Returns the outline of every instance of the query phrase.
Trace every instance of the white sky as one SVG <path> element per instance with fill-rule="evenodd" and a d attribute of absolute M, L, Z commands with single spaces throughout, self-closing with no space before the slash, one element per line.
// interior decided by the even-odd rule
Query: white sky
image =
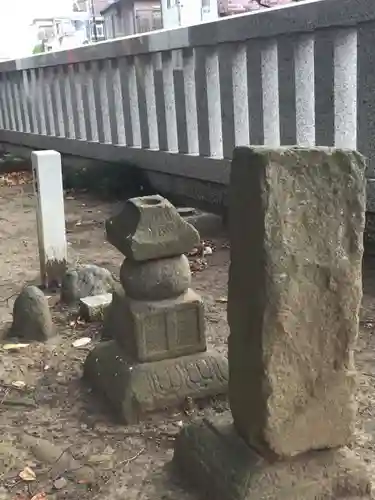
<path fill-rule="evenodd" d="M 35 40 L 29 26 L 33 19 L 37 17 L 46 17 L 63 15 L 71 11 L 72 0 L 0 0 L 0 57 L 21 57 L 30 54 L 35 43 Z"/>

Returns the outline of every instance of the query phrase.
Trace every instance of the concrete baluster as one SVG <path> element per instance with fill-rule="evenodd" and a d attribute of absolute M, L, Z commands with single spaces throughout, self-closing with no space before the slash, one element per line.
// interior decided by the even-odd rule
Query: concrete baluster
<path fill-rule="evenodd" d="M 357 29 L 350 28 L 340 31 L 336 36 L 334 40 L 334 126 L 334 134 L 335 146 L 353 149 L 357 149 Z"/>
<path fill-rule="evenodd" d="M 39 134 L 38 119 L 37 96 L 36 69 L 29 69 L 30 94 L 31 116 L 31 132 L 35 134 Z"/>
<path fill-rule="evenodd" d="M 13 92 L 12 92 L 14 97 L 16 114 L 16 122 L 17 130 L 21 132 L 24 132 L 24 128 L 22 120 L 21 108 L 20 87 L 19 89 L 20 81 L 20 74 L 21 73 L 18 72 L 14 73 L 13 86 Z"/>
<path fill-rule="evenodd" d="M 112 66 L 113 98 L 113 109 L 115 122 L 116 136 L 116 143 L 119 145 L 126 145 L 127 142 L 125 125 L 124 108 L 124 97 L 122 91 L 121 73 L 119 65 L 119 59 L 112 60 Z"/>
<path fill-rule="evenodd" d="M 37 111 L 38 125 L 39 133 L 43 135 L 47 135 L 46 120 L 46 116 L 44 99 L 45 79 L 44 74 L 46 69 L 42 68 L 39 68 L 36 74 L 36 84 L 37 106 Z"/>
<path fill-rule="evenodd" d="M 158 123 L 156 109 L 155 87 L 154 76 L 154 64 L 153 60 L 152 55 L 147 55 L 142 58 L 144 66 L 144 81 L 146 102 L 147 112 L 147 119 L 149 138 L 149 148 L 152 150 L 159 150 Z"/>
<path fill-rule="evenodd" d="M 132 132 L 132 143 L 133 147 L 141 148 L 142 144 L 141 132 L 140 117 L 138 94 L 138 89 L 136 71 L 136 61 L 134 57 L 132 57 L 127 59 L 128 69 L 128 78 L 129 100 L 130 113 Z"/>
<path fill-rule="evenodd" d="M 46 115 L 46 122 L 47 134 L 50 136 L 56 136 L 55 118 L 53 106 L 52 88 L 53 82 L 53 67 L 49 67 L 45 68 L 44 79 L 44 85 L 43 90 L 45 107 Z"/>
<path fill-rule="evenodd" d="M 15 116 L 14 101 L 13 97 L 12 96 L 12 85 L 10 80 L 12 76 L 8 73 L 6 76 L 5 83 L 6 96 L 8 108 L 9 109 L 10 127 L 11 130 L 16 130 Z"/>
<path fill-rule="evenodd" d="M 298 145 L 314 146 L 315 142 L 315 80 L 314 39 L 314 35 L 302 35 L 297 40 L 294 50 L 295 72 L 296 106 L 296 137 Z"/>
<path fill-rule="evenodd" d="M 279 94 L 278 71 L 278 63 L 277 40 L 270 40 L 265 43 L 262 49 L 261 56 L 262 93 L 263 101 L 263 117 L 264 139 L 264 144 L 270 146 L 275 146 L 280 145 L 280 130 L 279 107 Z"/>
<path fill-rule="evenodd" d="M 176 107 L 174 81 L 174 77 L 173 73 L 174 69 L 173 62 L 173 52 L 164 52 L 162 55 L 162 66 L 163 82 L 165 101 L 165 110 L 166 126 L 168 150 L 171 152 L 178 152 L 178 142 L 177 128 Z"/>
<path fill-rule="evenodd" d="M 240 146 L 249 145 L 250 141 L 250 124 L 249 120 L 248 91 L 247 58 L 247 48 L 245 43 L 237 45 L 234 51 L 232 61 L 232 77 L 233 99 L 234 125 L 234 137 L 236 146 Z"/>
<path fill-rule="evenodd" d="M 89 139 L 93 142 L 99 142 L 98 128 L 96 108 L 96 104 L 94 88 L 94 72 L 95 70 L 94 63 L 92 63 L 87 65 L 86 69 L 87 87 L 87 96 L 89 112 L 90 135 Z"/>
<path fill-rule="evenodd" d="M 53 82 L 53 92 L 54 100 L 56 104 L 56 112 L 55 116 L 56 120 L 56 124 L 55 125 L 57 133 L 59 137 L 65 137 L 65 128 L 63 112 L 62 103 L 61 89 L 60 82 L 60 78 L 61 74 L 58 67 L 54 69 Z"/>
<path fill-rule="evenodd" d="M 184 49 L 183 54 L 183 68 L 184 90 L 185 99 L 186 119 L 188 154 L 193 155 L 199 155 L 198 123 L 196 93 L 195 72 L 195 49 Z"/>
<path fill-rule="evenodd" d="M 223 158 L 223 140 L 222 127 L 221 104 L 219 68 L 219 62 L 217 49 L 211 49 L 207 51 L 206 60 L 206 76 L 207 98 L 208 116 L 209 138 L 210 157 Z"/>
<path fill-rule="evenodd" d="M 30 106 L 28 96 L 29 98 L 29 82 L 27 72 L 26 70 L 23 70 L 22 73 L 20 85 L 21 93 L 21 104 L 22 106 L 21 111 L 23 116 L 23 120 L 25 125 L 25 132 L 30 133 L 31 129 L 30 114 Z"/>

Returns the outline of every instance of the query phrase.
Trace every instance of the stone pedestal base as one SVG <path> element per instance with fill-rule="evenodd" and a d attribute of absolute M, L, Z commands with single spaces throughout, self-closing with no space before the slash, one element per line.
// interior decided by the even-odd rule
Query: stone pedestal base
<path fill-rule="evenodd" d="M 141 362 L 149 362 L 189 355 L 206 350 L 206 344 L 204 324 L 204 307 L 202 299 L 191 288 L 176 298 L 157 301 L 146 301 L 134 300 L 126 296 L 122 288 L 118 287 L 113 293 L 113 298 L 111 306 L 105 321 L 103 338 L 116 340 L 129 358 L 136 359 Z"/>
<path fill-rule="evenodd" d="M 228 371 L 227 359 L 215 353 L 207 352 L 154 362 L 137 364 L 129 360 L 122 352 L 118 344 L 114 340 L 100 344 L 87 357 L 84 367 L 84 376 L 93 388 L 106 396 L 116 412 L 126 424 L 138 423 L 143 414 L 179 405 L 188 397 L 194 399 L 199 399 L 227 393 Z"/>
<path fill-rule="evenodd" d="M 371 498 L 371 485 L 364 467 L 351 451 L 346 448 L 309 452 L 289 460 L 269 462 L 248 447 L 235 431 L 229 416 L 212 421 L 204 421 L 190 425 L 182 430 L 176 441 L 173 463 L 180 476 L 201 493 L 201 497 L 207 500 L 324 500 Z"/>

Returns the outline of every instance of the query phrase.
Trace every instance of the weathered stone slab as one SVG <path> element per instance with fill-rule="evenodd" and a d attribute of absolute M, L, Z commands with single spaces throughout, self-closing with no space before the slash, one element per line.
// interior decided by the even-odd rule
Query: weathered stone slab
<path fill-rule="evenodd" d="M 173 464 L 188 486 L 198 490 L 203 500 L 302 500 L 371 499 L 371 484 L 365 468 L 355 454 L 346 448 L 320 451 L 311 451 L 288 460 L 278 461 L 268 461 L 259 455 L 242 440 L 235 430 L 229 416 L 194 423 L 184 428 L 176 439 Z"/>
<path fill-rule="evenodd" d="M 212 213 L 202 211 L 196 208 L 188 207 L 179 207 L 177 209 L 180 216 L 184 218 L 184 220 L 193 226 L 199 233 L 201 237 L 217 236 L 218 234 L 222 233 L 224 229 L 223 218 L 219 215 Z"/>
<path fill-rule="evenodd" d="M 189 252 L 200 240 L 199 233 L 179 215 L 177 210 L 169 201 L 157 195 L 129 199 L 125 204 L 123 211 L 106 222 L 107 240 L 127 257 L 137 261 L 142 261 L 174 256 Z"/>
<path fill-rule="evenodd" d="M 110 337 L 117 341 L 120 349 L 129 357 L 140 362 L 154 361 L 206 351 L 206 343 L 204 325 L 204 305 L 202 299 L 190 288 L 186 293 L 174 299 L 159 301 L 138 301 L 128 298 L 122 290 L 116 290 L 113 294 L 113 301 L 107 319 L 109 325 L 104 327 L 106 338 Z"/>
<path fill-rule="evenodd" d="M 105 316 L 106 311 L 112 302 L 112 296 L 111 292 L 106 294 L 103 294 L 81 298 L 79 304 L 79 316 L 83 319 L 87 321 L 103 321 Z"/>
<path fill-rule="evenodd" d="M 229 223 L 231 250 L 228 303 L 230 380 L 229 384 L 230 404 L 236 428 L 247 444 L 279 456 L 293 456 L 308 450 L 328 448 L 344 445 L 351 439 L 355 414 L 353 346 L 358 332 L 358 316 L 362 292 L 361 279 L 365 201 L 365 160 L 357 153 L 324 148 L 309 149 L 297 148 L 281 148 L 277 150 L 240 148 L 235 151 L 231 174 Z"/>
<path fill-rule="evenodd" d="M 121 267 L 120 274 L 121 282 L 129 297 L 139 300 L 162 300 L 175 297 L 185 292 L 191 286 L 191 273 L 188 259 L 184 254 L 179 256 L 148 261 L 139 262 L 129 259 L 125 259 Z"/>
<path fill-rule="evenodd" d="M 13 310 L 13 322 L 8 335 L 14 337 L 29 341 L 44 341 L 56 334 L 47 298 L 41 290 L 35 286 L 26 286 L 15 300 Z"/>
<path fill-rule="evenodd" d="M 128 357 L 124 355 L 115 341 L 102 342 L 88 355 L 84 367 L 84 376 L 89 382 L 92 387 L 104 395 L 120 418 L 127 424 L 137 423 L 146 413 L 177 406 L 183 403 L 186 398 L 200 399 L 226 393 L 227 389 L 228 373 L 227 359 L 215 353 L 203 353 L 150 363 L 134 364 Z"/>

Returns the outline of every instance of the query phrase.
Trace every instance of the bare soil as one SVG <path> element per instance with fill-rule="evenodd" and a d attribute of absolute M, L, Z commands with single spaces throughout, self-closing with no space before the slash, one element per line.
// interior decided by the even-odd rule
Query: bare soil
<path fill-rule="evenodd" d="M 180 488 L 170 473 L 168 465 L 172 456 L 174 438 L 183 424 L 198 415 L 219 413 L 228 407 L 225 401 L 214 401 L 204 408 L 188 406 L 170 413 L 151 417 L 140 425 L 126 427 L 118 424 L 105 403 L 94 396 L 81 380 L 83 362 L 89 350 L 99 341 L 100 325 L 77 322 L 76 311 L 65 309 L 58 303 L 56 296 L 51 296 L 50 301 L 59 335 L 53 341 L 46 344 L 35 344 L 13 351 L 6 351 L 0 346 L 0 499 L 37 500 L 51 499 L 166 500 L 188 500 L 194 498 Z M 4 332 L 9 326 L 14 298 L 25 283 L 38 283 L 38 254 L 36 232 L 34 199 L 30 185 L 0 188 L 0 302 L 1 327 Z M 360 336 L 357 352 L 357 366 L 359 371 L 358 412 L 358 430 L 353 448 L 366 462 L 375 479 L 375 423 L 374 419 L 375 345 L 375 259 L 367 257 L 364 268 L 364 295 Z M 66 197 L 66 212 L 69 247 L 69 259 L 71 263 L 94 263 L 108 268 L 117 275 L 123 257 L 105 241 L 104 220 L 119 209 L 120 203 L 103 202 L 81 193 Z M 207 268 L 194 274 L 193 286 L 204 298 L 206 306 L 207 334 L 209 345 L 222 352 L 226 352 L 228 329 L 226 321 L 226 303 L 229 250 L 224 237 L 215 240 L 216 250 L 207 258 Z M 25 434 L 41 437 L 57 445 L 83 463 L 88 464 L 95 474 L 94 484 L 76 480 L 74 471 L 62 470 L 57 460 L 54 464 L 43 463 L 33 456 L 23 443 Z M 92 343 L 84 349 L 73 348 L 72 341 L 83 336 L 92 337 Z M 20 480 L 19 473 L 28 465 L 35 473 L 36 480 L 28 482 Z M 62 485 L 54 481 L 61 477 L 67 480 L 61 489 L 55 489 Z M 20 381 L 26 384 L 24 388 L 11 385 Z"/>

